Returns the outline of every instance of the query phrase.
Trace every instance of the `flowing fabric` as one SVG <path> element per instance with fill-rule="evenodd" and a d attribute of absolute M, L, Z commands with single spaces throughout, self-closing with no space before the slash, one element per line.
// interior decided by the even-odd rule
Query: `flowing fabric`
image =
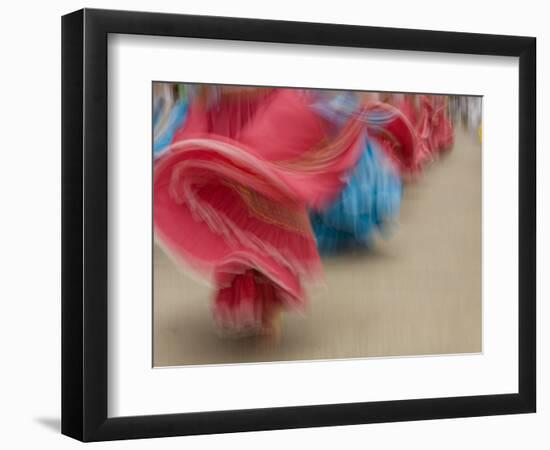
<path fill-rule="evenodd" d="M 186 99 L 181 99 L 169 108 L 169 112 L 162 121 L 162 112 L 159 110 L 163 107 L 160 104 L 158 110 L 154 110 L 153 117 L 153 134 L 154 136 L 153 149 L 154 159 L 160 157 L 171 143 L 175 133 L 182 125 L 186 119 L 188 107 L 188 103 Z"/>
<path fill-rule="evenodd" d="M 154 187 L 154 222 L 157 239 L 174 258 L 215 285 L 214 317 L 222 327 L 232 329 L 261 328 L 277 308 L 303 308 L 305 304 L 304 281 L 317 279 L 321 274 L 321 264 L 308 214 L 308 208 L 322 208 L 335 199 L 345 183 L 344 174 L 351 170 L 361 155 L 365 138 L 365 128 L 361 121 L 351 118 L 334 134 L 330 123 L 311 107 L 314 98 L 306 91 L 291 89 L 248 89 L 244 90 L 218 90 L 214 101 L 206 95 L 199 95 L 191 102 L 185 123 L 176 133 L 168 150 L 155 166 Z"/>
<path fill-rule="evenodd" d="M 422 95 L 420 98 L 420 109 L 417 128 L 422 143 L 425 147 L 425 152 L 433 158 L 439 152 L 450 148 L 453 143 L 454 133 L 452 123 L 447 111 L 446 97 Z"/>
<path fill-rule="evenodd" d="M 378 102 L 370 107 L 371 115 L 383 115 L 388 117 L 384 122 L 380 123 L 372 120 L 369 124 L 369 135 L 392 161 L 402 174 L 418 173 L 424 160 L 423 150 L 414 123 L 409 115 L 401 109 L 387 103 Z"/>
<path fill-rule="evenodd" d="M 412 95 L 407 94 L 392 97 L 388 103 L 380 103 L 371 107 L 380 114 L 384 111 L 393 111 L 393 120 L 380 125 L 374 123 L 369 125 L 369 130 L 371 134 L 397 166 L 403 175 L 417 175 L 425 165 L 436 159 L 440 152 L 451 148 L 453 144 L 454 132 L 452 122 L 448 110 L 447 100 L 445 96 L 429 95 Z"/>
<path fill-rule="evenodd" d="M 383 152 L 373 141 L 367 141 L 366 147 L 347 185 L 336 201 L 324 210 L 311 213 L 311 220 L 319 249 L 322 253 L 329 254 L 342 250 L 369 245 L 377 232 L 384 232 L 385 225 L 394 221 L 398 215 L 401 201 L 402 185 L 400 177 L 396 169 Z"/>

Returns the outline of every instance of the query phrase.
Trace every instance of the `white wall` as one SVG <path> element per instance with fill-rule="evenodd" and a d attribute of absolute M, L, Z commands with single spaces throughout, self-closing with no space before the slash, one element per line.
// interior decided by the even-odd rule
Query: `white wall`
<path fill-rule="evenodd" d="M 549 156 L 540 151 L 550 140 L 550 132 L 544 128 L 543 106 L 550 107 L 550 91 L 545 90 L 550 80 L 550 31 L 545 20 L 548 16 L 540 1 L 498 2 L 461 1 L 457 3 L 396 0 L 388 2 L 345 1 L 311 2 L 284 1 L 206 0 L 187 2 L 128 0 L 98 1 L 84 2 L 4 2 L 0 23 L 1 41 L 1 128 L 0 149 L 2 160 L 0 175 L 2 207 L 0 242 L 1 303 L 0 336 L 2 367 L 0 374 L 0 440 L 5 448 L 71 448 L 78 443 L 57 433 L 60 410 L 60 66 L 60 15 L 82 7 L 149 10 L 184 13 L 283 19 L 536 36 L 538 40 L 538 67 L 539 229 L 548 224 L 547 209 L 543 211 L 542 198 L 549 184 L 542 179 L 542 168 L 548 170 Z M 549 448 L 550 390 L 539 382 L 539 414 L 530 415 L 358 426 L 165 439 L 101 444 L 97 447 L 116 445 L 120 448 L 182 448 L 294 448 L 300 446 L 383 448 L 462 449 L 467 448 Z M 549 357 L 542 358 L 550 339 L 550 332 L 540 326 L 550 319 L 547 305 L 539 305 L 539 380 L 549 376 Z M 548 242 L 539 232 L 540 254 Z M 543 297 L 547 284 L 539 283 L 539 298 Z M 539 255 L 539 275 L 542 279 L 543 269 Z"/>

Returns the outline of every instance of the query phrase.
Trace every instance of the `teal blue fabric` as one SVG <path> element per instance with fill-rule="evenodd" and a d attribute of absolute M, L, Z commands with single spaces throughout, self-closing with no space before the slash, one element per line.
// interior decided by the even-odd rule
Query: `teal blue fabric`
<path fill-rule="evenodd" d="M 310 217 L 319 250 L 323 254 L 330 254 L 342 250 L 358 247 L 368 246 L 376 232 L 384 232 L 385 225 L 396 218 L 400 209 L 402 194 L 402 182 L 398 173 L 390 163 L 386 155 L 373 142 L 369 141 L 360 159 L 354 169 L 346 186 L 335 201 L 324 210 L 311 212 Z"/>

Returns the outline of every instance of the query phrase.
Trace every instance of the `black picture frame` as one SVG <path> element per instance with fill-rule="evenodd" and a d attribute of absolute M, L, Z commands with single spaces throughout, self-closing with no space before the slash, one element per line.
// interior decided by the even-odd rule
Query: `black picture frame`
<path fill-rule="evenodd" d="M 92 441 L 339 425 L 536 412 L 536 38 L 530 37 L 462 33 L 234 18 L 84 9 L 62 17 L 62 433 L 83 441 Z M 514 56 L 519 58 L 519 291 L 519 381 L 518 392 L 475 396 L 271 408 L 109 418 L 107 414 L 108 377 L 107 336 L 107 238 L 108 234 L 107 219 L 107 36 L 111 33 L 351 47 L 490 55 Z"/>

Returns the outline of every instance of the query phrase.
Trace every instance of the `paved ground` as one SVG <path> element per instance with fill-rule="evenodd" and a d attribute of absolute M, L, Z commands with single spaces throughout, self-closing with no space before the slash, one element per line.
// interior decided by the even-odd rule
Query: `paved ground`
<path fill-rule="evenodd" d="M 305 316 L 286 314 L 284 318 L 282 338 L 278 345 L 268 345 L 255 339 L 229 340 L 218 337 L 210 316 L 208 290 L 180 272 L 159 248 L 155 248 L 154 273 L 154 366 L 345 358 L 358 357 L 480 352 L 481 347 L 481 147 L 476 138 L 461 130 L 457 130 L 454 150 L 427 169 L 417 182 L 406 184 L 399 225 L 387 241 L 378 241 L 372 253 L 325 259 L 327 289 L 313 299 Z"/>

